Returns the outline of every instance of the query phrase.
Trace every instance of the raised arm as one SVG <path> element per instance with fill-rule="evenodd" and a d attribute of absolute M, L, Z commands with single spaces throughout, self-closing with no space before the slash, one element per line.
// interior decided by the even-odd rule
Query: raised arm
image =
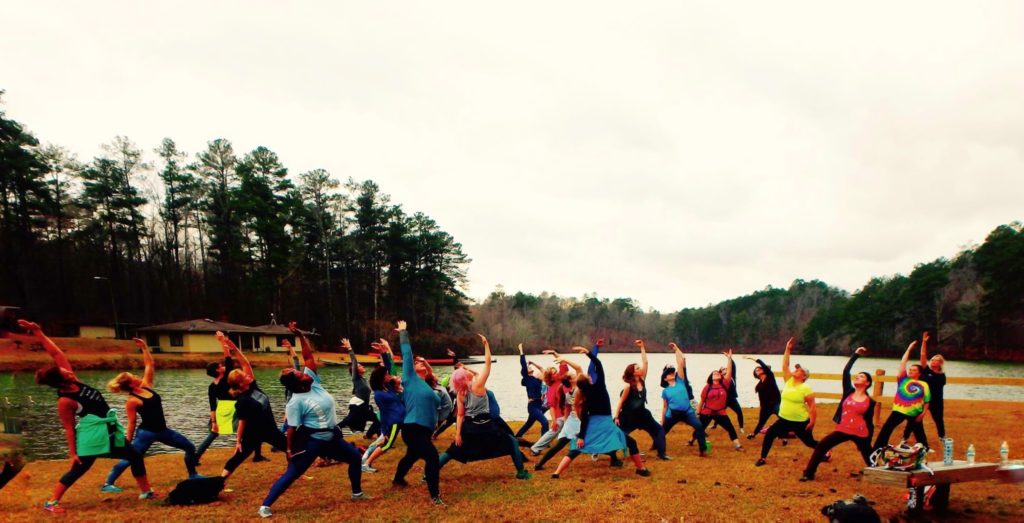
<path fill-rule="evenodd" d="M 641 359 L 640 376 L 641 374 L 642 379 L 646 379 L 647 374 L 648 370 L 648 360 L 646 350 L 646 346 L 644 340 L 639 339 L 634 341 L 634 344 L 640 349 Z"/>
<path fill-rule="evenodd" d="M 924 331 L 922 335 L 921 347 L 920 356 L 920 363 L 922 367 L 927 368 L 928 364 L 927 349 L 927 345 L 930 338 L 928 331 Z"/>
<path fill-rule="evenodd" d="M 282 340 L 282 344 L 287 350 L 289 354 L 289 359 L 291 364 L 295 370 L 301 370 L 301 365 L 298 357 L 291 343 L 286 339 Z"/>
<path fill-rule="evenodd" d="M 685 356 L 683 352 L 679 346 L 673 342 L 669 342 L 669 347 L 673 349 L 676 363 L 677 374 L 682 376 L 686 365 L 685 360 Z"/>
<path fill-rule="evenodd" d="M 844 394 L 853 390 L 851 375 L 852 368 L 857 359 L 867 353 L 867 349 L 864 347 L 859 347 L 854 352 L 849 359 L 843 370 L 842 381 L 843 390 Z"/>
<path fill-rule="evenodd" d="M 562 367 L 567 366 L 572 367 L 578 375 L 582 375 L 583 371 L 581 366 L 570 360 L 568 360 L 561 356 L 556 356 L 555 361 L 557 363 Z M 564 373 L 560 371 L 561 376 L 564 376 Z"/>
<path fill-rule="evenodd" d="M 791 337 L 787 342 L 783 356 L 782 360 L 783 374 L 783 379 L 788 382 L 791 376 L 790 363 L 790 355 L 793 348 L 795 344 L 795 338 Z"/>
<path fill-rule="evenodd" d="M 30 335 L 35 337 L 39 341 L 58 367 L 73 373 L 72 367 L 68 359 L 62 350 L 45 334 L 40 326 L 36 323 L 23 320 L 18 320 L 18 325 Z M 73 379 L 77 380 L 77 376 Z"/>
<path fill-rule="evenodd" d="M 407 330 L 407 325 L 405 321 L 399 320 L 396 324 L 396 330 L 399 334 L 401 351 L 403 360 L 402 365 L 402 375 L 404 383 L 409 383 L 415 379 L 420 379 L 415 370 L 415 366 L 414 357 Z"/>
<path fill-rule="evenodd" d="M 524 381 L 529 374 L 529 372 L 527 361 L 524 354 L 523 344 L 519 342 L 518 347 L 519 357 L 521 369 L 521 376 Z M 523 384 L 525 385 L 525 381 Z"/>
<path fill-rule="evenodd" d="M 394 363 L 392 350 L 389 343 L 385 339 L 381 339 L 376 342 L 371 343 L 371 347 L 378 351 L 381 357 L 382 363 L 390 374 L 394 375 Z"/>
<path fill-rule="evenodd" d="M 733 378 L 733 373 L 735 365 L 733 361 L 733 353 L 732 348 L 723 353 L 727 359 L 726 372 L 724 378 L 723 383 L 727 381 L 731 383 Z"/>
<path fill-rule="evenodd" d="M 138 338 L 133 338 L 133 340 L 140 349 L 142 353 L 144 364 L 143 386 L 152 387 L 155 382 L 155 361 L 146 342 Z"/>
<path fill-rule="evenodd" d="M 482 334 L 478 334 L 484 347 L 484 356 L 485 360 L 483 369 L 478 373 L 474 379 L 474 388 L 483 389 L 489 377 L 492 363 L 491 364 L 492 357 L 491 350 L 487 338 Z"/>
<path fill-rule="evenodd" d="M 242 370 L 250 377 L 255 378 L 251 365 L 245 356 L 222 331 L 217 331 L 216 336 L 218 340 L 229 353 L 234 353 L 238 357 Z"/>
<path fill-rule="evenodd" d="M 311 344 L 303 332 L 297 328 L 297 323 L 293 321 L 288 324 L 289 330 L 294 333 L 300 342 L 303 361 L 305 366 L 316 373 L 318 369 Z"/>
<path fill-rule="evenodd" d="M 911 342 L 905 352 L 901 360 L 899 368 L 899 375 L 907 375 L 907 367 L 911 353 L 917 344 L 917 340 Z"/>

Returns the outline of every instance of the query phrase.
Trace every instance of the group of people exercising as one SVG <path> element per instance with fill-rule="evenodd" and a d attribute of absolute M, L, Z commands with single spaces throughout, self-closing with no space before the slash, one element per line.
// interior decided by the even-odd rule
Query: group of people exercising
<path fill-rule="evenodd" d="M 527 392 L 527 422 L 515 433 L 501 417 L 499 403 L 486 385 L 491 373 L 491 351 L 487 338 L 480 334 L 485 360 L 479 371 L 457 363 L 451 376 L 439 380 L 428 361 L 413 354 L 405 322 L 396 325 L 403 362 L 401 374 L 395 372 L 393 350 L 385 338 L 370 344 L 382 361 L 365 380 L 365 368 L 357 362 L 350 343 L 343 338 L 342 347 L 350 352 L 353 389 L 347 416 L 338 422 L 336 400 L 322 385 L 311 343 L 293 321 L 289 327 L 301 344 L 301 360 L 290 347 L 292 364 L 280 372 L 279 380 L 286 391 L 285 423 L 277 423 L 268 395 L 260 389 L 249 361 L 225 334 L 217 332 L 225 359 L 209 365 L 210 434 L 197 450 L 186 437 L 167 426 L 160 395 L 155 390 L 155 362 L 145 342 L 136 339 L 145 365 L 142 377 L 123 371 L 106 385 L 111 392 L 126 394 L 127 427 L 123 428 L 101 392 L 79 381 L 63 351 L 34 323 L 22 320 L 19 326 L 39 340 L 55 364 L 36 372 L 37 383 L 57 389 L 57 411 L 65 432 L 72 465 L 42 507 L 49 512 L 62 513 L 61 496 L 101 457 L 118 459 L 100 490 L 121 493 L 115 481 L 129 467 L 145 500 L 156 497 L 146 475 L 144 454 L 155 441 L 183 450 L 188 479 L 203 479 L 197 470 L 201 455 L 218 436 L 235 434 L 235 449 L 219 474 L 225 480 L 265 443 L 287 454 L 287 469 L 271 486 L 257 513 L 264 518 L 272 515 L 272 504 L 319 459 L 347 464 L 353 501 L 371 499 L 361 488 L 361 474 L 377 472 L 373 462 L 394 447 L 399 433 L 407 449 L 395 468 L 392 484 L 407 487 L 406 477 L 415 462 L 424 460 L 423 475 L 432 502 L 441 506 L 439 470 L 452 460 L 464 463 L 510 456 L 517 479 L 531 479 L 522 447 L 539 459 L 533 468 L 538 471 L 568 446 L 550 477 L 558 480 L 580 454 L 609 455 L 611 467 L 622 467 L 627 457 L 639 476 L 651 476 L 633 433 L 638 430 L 648 433 L 658 460 L 669 460 L 665 435 L 680 422 L 690 426 L 701 458 L 711 453 L 706 431 L 712 423 L 725 429 L 736 452 L 745 450 L 727 412 L 735 411 L 743 434 L 743 414 L 738 402 L 733 351 L 725 351 L 726 365 L 710 373 L 699 395 L 695 395 L 686 371 L 686 357 L 678 345 L 670 343 L 676 362 L 661 369 L 662 414 L 659 422 L 648 408 L 648 360 L 644 340 L 635 340 L 641 362 L 628 364 L 622 375 L 624 387 L 614 403 L 608 392 L 605 369 L 599 357 L 603 339 L 588 348 L 577 346 L 571 349 L 589 359 L 587 370 L 553 350 L 544 350 L 555 359 L 548 368 L 527 360 L 519 344 L 521 382 Z M 930 411 L 942 440 L 945 436 L 942 405 L 944 359 L 939 355 L 927 358 L 928 333 L 923 334 L 919 364 L 908 365 L 917 342 L 911 343 L 901 360 L 892 412 L 871 444 L 876 401 L 867 393 L 873 379 L 869 372 L 851 373 L 856 360 L 868 352 L 862 347 L 855 350 L 843 371 L 843 395 L 833 418 L 836 428 L 819 441 L 812 436 L 818 413 L 807 367 L 789 365 L 795 340 L 789 339 L 782 358 L 782 390 L 770 366 L 758 358 L 753 372 L 760 406 L 758 425 L 747 439 L 764 434 L 757 466 L 765 465 L 774 441 L 795 437 L 814 450 L 799 480 L 813 481 L 819 464 L 830 460 L 833 447 L 853 441 L 867 465 L 873 450 L 887 445 L 893 431 L 905 422 L 904 440 L 912 433 L 918 442 L 928 446 L 922 420 Z M 342 426 L 375 440 L 365 450 L 344 439 Z M 440 455 L 434 442 L 444 430 L 455 425 L 454 441 Z M 540 425 L 541 436 L 531 444 L 522 438 L 535 423 Z M 371 394 L 379 414 L 370 405 Z M 765 429 L 772 415 L 778 418 Z"/>

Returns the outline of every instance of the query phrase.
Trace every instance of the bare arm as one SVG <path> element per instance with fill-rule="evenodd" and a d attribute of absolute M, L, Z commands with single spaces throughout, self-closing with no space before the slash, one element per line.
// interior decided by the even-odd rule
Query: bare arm
<path fill-rule="evenodd" d="M 218 331 L 215 335 L 225 349 L 230 353 L 236 354 L 240 362 L 242 370 L 249 376 L 254 378 L 254 373 L 250 363 L 244 355 L 223 332 Z"/>
<path fill-rule="evenodd" d="M 303 360 L 305 366 L 315 373 L 318 369 L 313 353 L 312 347 L 306 336 L 297 327 L 295 321 L 289 322 L 288 327 L 298 338 L 300 342 Z M 343 345 L 348 341 L 343 339 Z"/>
<path fill-rule="evenodd" d="M 289 356 L 289 364 L 293 366 L 297 370 L 301 370 L 299 363 L 299 359 L 291 343 L 286 339 L 283 342 L 283 346 L 287 349 Z"/>
<path fill-rule="evenodd" d="M 686 365 L 685 360 L 685 356 L 681 349 L 678 345 L 674 343 L 669 343 L 669 347 L 673 349 L 675 357 L 676 364 L 677 374 L 682 375 Z"/>
<path fill-rule="evenodd" d="M 75 424 L 75 401 L 67 398 L 60 398 L 58 402 L 58 412 L 60 420 L 65 432 L 66 441 L 68 446 L 69 456 L 74 462 L 81 463 L 77 455 Z"/>
<path fill-rule="evenodd" d="M 901 360 L 899 368 L 899 374 L 904 375 L 907 373 L 907 367 L 911 353 L 917 344 L 917 340 L 911 342 L 904 354 Z"/>
<path fill-rule="evenodd" d="M 54 361 L 57 366 L 73 373 L 72 366 L 64 353 L 42 330 L 38 324 L 24 320 L 18 320 L 18 325 L 23 329 L 40 341 L 46 351 Z M 75 377 L 76 382 L 78 377 Z"/>
<path fill-rule="evenodd" d="M 560 364 L 564 364 L 569 366 L 573 368 L 577 375 L 582 375 L 583 371 L 581 366 L 570 360 L 568 360 L 563 357 L 558 356 L 555 361 Z"/>
<path fill-rule="evenodd" d="M 492 363 L 491 362 L 492 358 L 491 351 L 487 338 L 482 334 L 478 334 L 484 346 L 484 358 L 485 360 L 484 367 L 476 376 L 473 383 L 474 392 L 478 394 L 483 394 L 485 385 L 489 377 Z"/>
<path fill-rule="evenodd" d="M 788 381 L 792 374 L 790 368 L 790 355 L 793 348 L 795 344 L 795 338 L 791 337 L 787 342 L 783 356 L 782 363 L 783 371 L 783 375 L 784 381 Z"/>
<path fill-rule="evenodd" d="M 133 340 L 137 346 L 141 349 L 144 363 L 144 368 L 143 385 L 150 387 L 152 387 L 155 382 L 155 362 L 148 346 L 144 341 L 138 338 L 133 338 Z"/>
<path fill-rule="evenodd" d="M 927 345 L 930 337 L 927 331 L 925 331 L 922 336 L 921 348 L 920 357 L 920 364 L 924 367 L 928 365 L 927 349 Z"/>
<path fill-rule="evenodd" d="M 645 342 L 639 339 L 633 343 L 640 349 L 641 359 L 640 374 L 642 379 L 646 379 L 647 374 L 648 370 L 648 361 Z"/>
<path fill-rule="evenodd" d="M 805 403 L 807 404 L 809 413 L 809 421 L 807 427 L 808 431 L 813 428 L 816 422 L 817 413 L 815 399 L 812 393 L 805 397 Z"/>
<path fill-rule="evenodd" d="M 456 446 L 462 446 L 462 429 L 465 417 L 465 394 L 458 394 L 456 400 L 456 411 L 457 415 L 456 422 L 456 429 L 455 442 Z"/>
<path fill-rule="evenodd" d="M 620 414 L 629 392 L 630 388 L 631 387 L 627 386 L 623 390 L 617 403 L 614 412 L 614 420 L 617 426 L 619 423 L 619 418 Z"/>
<path fill-rule="evenodd" d="M 126 414 L 128 423 L 125 436 L 126 441 L 130 444 L 133 441 L 137 425 L 137 411 L 138 407 L 141 402 L 137 399 L 131 396 L 126 403 Z"/>
<path fill-rule="evenodd" d="M 732 370 L 734 366 L 733 359 L 733 353 L 732 349 L 728 349 L 724 354 L 727 358 L 726 372 L 724 379 L 731 382 L 733 377 Z"/>

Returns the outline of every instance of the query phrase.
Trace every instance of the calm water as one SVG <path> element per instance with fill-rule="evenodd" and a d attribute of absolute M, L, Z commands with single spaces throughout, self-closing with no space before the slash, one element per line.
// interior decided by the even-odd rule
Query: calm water
<path fill-rule="evenodd" d="M 55 412 L 56 397 L 52 389 L 35 385 L 32 373 L 0 373 L 0 419 L 17 417 L 23 420 L 26 449 L 32 458 L 65 458 L 66 454 L 64 436 Z M 162 394 L 168 424 L 198 444 L 207 434 L 208 408 L 206 392 L 210 380 L 203 370 L 157 370 L 155 389 Z M 518 357 L 498 356 L 488 386 L 497 395 L 505 420 L 525 420 L 526 397 L 520 382 Z M 1024 375 L 1024 364 L 965 362 L 950 361 L 946 366 L 947 376 L 1018 377 Z M 1024 401 L 1024 387 L 1006 387 L 950 385 L 946 387 L 946 397 Z M 340 420 L 346 411 L 352 383 L 346 367 L 327 367 L 320 370 L 324 385 L 337 399 Z M 722 355 L 694 354 L 687 357 L 688 372 L 698 393 L 710 371 L 725 363 Z M 663 365 L 675 362 L 671 354 L 651 354 L 647 384 L 650 389 L 650 410 L 659 418 L 661 410 L 659 378 Z M 638 356 L 627 354 L 608 354 L 601 357 L 608 376 L 609 391 L 613 396 L 621 390 L 621 373 L 627 364 L 640 361 Z M 757 407 L 753 375 L 754 362 L 737 358 L 738 384 L 741 404 L 746 407 Z M 257 381 L 271 398 L 276 416 L 282 417 L 284 408 L 284 393 L 276 378 L 278 371 L 273 369 L 256 369 Z M 815 372 L 840 373 L 847 360 L 836 356 L 796 356 L 792 363 L 800 363 Z M 899 361 L 892 359 L 862 358 L 854 371 L 884 369 L 887 374 L 896 374 Z M 116 375 L 116 371 L 83 371 L 78 376 L 86 383 L 104 391 L 106 381 Z M 816 390 L 823 392 L 840 392 L 839 381 L 812 380 L 808 383 Z M 106 393 L 108 402 L 123 415 L 124 396 Z M 762 357 L 780 375 L 781 355 Z M 529 358 L 539 364 L 550 365 L 551 357 L 539 355 Z M 233 439 L 224 437 L 215 442 L 214 447 L 233 446 Z M 586 369 L 586 356 L 573 354 L 571 358 Z M 156 453 L 174 451 L 156 443 L 150 452 Z M 450 366 L 434 369 L 441 375 L 451 373 Z M 886 384 L 887 394 L 894 391 L 893 384 Z M 3 407 L 9 402 L 13 407 Z"/>

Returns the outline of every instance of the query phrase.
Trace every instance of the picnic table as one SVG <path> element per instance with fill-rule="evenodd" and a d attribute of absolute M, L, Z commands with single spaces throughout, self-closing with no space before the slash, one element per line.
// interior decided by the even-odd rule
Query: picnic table
<path fill-rule="evenodd" d="M 911 471 L 889 470 L 883 467 L 868 467 L 863 470 L 864 479 L 870 482 L 904 487 L 910 491 L 911 501 L 908 505 L 909 512 L 921 512 L 925 504 L 924 500 L 925 486 L 935 486 L 931 496 L 931 506 L 938 511 L 948 509 L 951 484 L 975 481 L 1006 479 L 1006 474 L 1000 474 L 1001 465 L 996 463 L 979 463 L 969 464 L 965 461 L 955 460 L 950 466 L 942 462 L 928 463 L 927 467 L 932 470 L 919 469 Z"/>

